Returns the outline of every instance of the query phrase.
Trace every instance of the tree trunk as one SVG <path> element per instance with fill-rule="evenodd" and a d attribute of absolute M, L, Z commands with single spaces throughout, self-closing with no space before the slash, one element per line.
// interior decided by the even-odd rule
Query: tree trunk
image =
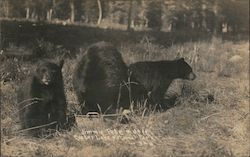
<path fill-rule="evenodd" d="M 203 31 L 207 31 L 207 26 L 206 17 L 207 19 L 206 15 L 207 17 L 206 12 L 207 7 L 205 1 L 203 1 L 201 15 L 202 16 L 201 19 L 202 17 L 201 22 L 201 28 L 202 26 L 201 30 Z"/>
<path fill-rule="evenodd" d="M 9 5 L 9 1 L 5 1 L 4 3 L 5 17 L 9 17 L 9 11 L 10 13 L 9 8 L 10 10 Z"/>
<path fill-rule="evenodd" d="M 128 22 L 127 29 L 128 31 L 131 30 L 131 24 L 132 18 L 131 20 L 132 12 L 132 0 L 129 1 L 129 5 L 128 18 Z"/>
<path fill-rule="evenodd" d="M 101 23 L 102 17 L 102 8 L 100 0 L 97 0 L 98 7 L 99 15 L 97 23 L 99 25 Z"/>
<path fill-rule="evenodd" d="M 221 26 L 220 28 L 219 15 L 219 8 L 218 1 L 215 1 L 213 8 L 214 16 L 215 21 L 214 22 L 213 35 L 217 36 L 220 31 Z"/>
<path fill-rule="evenodd" d="M 70 8 L 71 12 L 70 17 L 70 22 L 72 22 L 73 23 L 75 19 L 75 13 L 74 0 L 70 0 Z"/>
<path fill-rule="evenodd" d="M 47 20 L 50 21 L 51 21 L 52 17 L 52 14 L 53 10 L 51 9 L 50 8 L 47 12 Z"/>
<path fill-rule="evenodd" d="M 28 8 L 30 7 L 26 8 L 26 19 L 29 19 L 30 17 L 30 8 Z"/>
<path fill-rule="evenodd" d="M 167 6 L 164 0 L 161 1 L 162 12 L 161 19 L 162 23 L 161 30 L 164 31 L 168 31 L 166 32 L 172 31 L 170 29 L 170 25 L 167 15 Z"/>

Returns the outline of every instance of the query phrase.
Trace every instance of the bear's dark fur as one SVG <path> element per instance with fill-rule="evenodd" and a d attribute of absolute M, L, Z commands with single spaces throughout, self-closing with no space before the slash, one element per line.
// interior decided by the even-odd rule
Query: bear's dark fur
<path fill-rule="evenodd" d="M 164 95 L 169 86 L 173 80 L 178 78 L 181 79 L 194 80 L 196 76 L 195 75 L 192 69 L 189 64 L 185 62 L 184 58 L 179 59 L 170 61 L 162 60 L 164 61 L 149 61 L 139 62 L 132 64 L 129 66 L 129 70 L 132 72 L 132 76 L 141 84 L 145 87 L 148 93 L 150 103 L 158 104 L 158 108 L 166 109 L 166 104 L 169 100 L 164 99 Z"/>
<path fill-rule="evenodd" d="M 48 124 L 53 122 L 57 123 L 41 129 L 33 129 L 27 132 L 31 135 L 36 136 L 41 136 L 43 130 L 52 129 L 56 129 L 56 127 L 62 128 L 66 121 L 66 110 L 67 108 L 65 95 L 64 90 L 62 74 L 61 70 L 64 62 L 62 61 L 58 64 L 48 61 L 40 61 L 37 65 L 37 67 L 33 75 L 26 82 L 23 86 L 21 86 L 17 94 L 17 100 L 19 107 L 20 119 L 22 123 L 22 129 L 26 129 L 29 128 Z"/>
<path fill-rule="evenodd" d="M 81 104 L 82 108 L 82 114 L 92 111 L 111 112 L 120 107 L 125 108 L 129 108 L 130 103 L 129 102 L 133 99 L 132 96 L 129 98 L 128 86 L 126 86 L 126 82 L 128 82 L 128 68 L 124 62 L 121 55 L 118 51 L 112 44 L 105 42 L 99 42 L 90 46 L 79 62 L 77 63 L 75 71 L 73 77 L 73 86 L 80 104 Z M 141 91 L 138 91 L 144 89 L 136 88 L 139 90 L 133 90 L 137 87 L 134 84 L 131 90 L 135 91 L 130 95 L 135 95 Z"/>

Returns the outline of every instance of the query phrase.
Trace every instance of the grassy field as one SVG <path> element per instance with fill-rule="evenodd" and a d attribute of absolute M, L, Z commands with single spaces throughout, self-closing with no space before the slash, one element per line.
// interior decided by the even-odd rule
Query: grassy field
<path fill-rule="evenodd" d="M 179 97 L 176 102 L 176 106 L 163 113 L 156 113 L 152 111 L 149 115 L 143 115 L 143 103 L 136 113 L 135 111 L 129 115 L 131 122 L 128 124 L 120 124 L 116 118 L 97 118 L 90 119 L 77 117 L 77 121 L 78 125 L 69 132 L 57 133 L 54 138 L 44 138 L 40 139 L 23 136 L 17 132 L 18 126 L 16 95 L 16 89 L 34 68 L 34 63 L 20 60 L 1 57 L 0 69 L 1 75 L 1 156 L 21 156 L 25 157 L 32 156 L 50 157 L 55 156 L 65 157 L 69 156 L 74 157 L 173 157 L 247 157 L 250 155 L 249 94 L 249 45 L 248 41 L 240 41 L 236 42 L 226 41 L 216 38 L 206 41 L 186 42 L 182 44 L 176 44 L 166 48 L 153 43 L 147 37 L 139 42 L 134 44 L 130 43 L 123 43 L 117 47 L 121 52 L 126 63 L 129 64 L 137 61 L 148 60 L 160 60 L 165 59 L 169 60 L 179 57 L 184 57 L 186 61 L 191 64 L 198 78 L 192 82 L 188 81 L 175 80 L 168 91 L 178 93 Z M 75 66 L 76 58 L 67 58 L 63 70 L 65 88 L 68 104 L 69 111 L 77 113 L 79 109 L 72 86 L 72 72 Z M 209 101 L 208 95 L 212 95 L 215 101 Z M 83 47 L 81 51 L 86 50 Z"/>

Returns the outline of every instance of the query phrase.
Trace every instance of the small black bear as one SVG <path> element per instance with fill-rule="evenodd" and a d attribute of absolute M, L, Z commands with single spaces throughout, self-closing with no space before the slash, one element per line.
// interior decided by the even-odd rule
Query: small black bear
<path fill-rule="evenodd" d="M 162 60 L 164 61 L 147 61 L 134 63 L 129 66 L 129 70 L 132 72 L 132 76 L 141 84 L 145 87 L 148 93 L 150 103 L 157 104 L 157 108 L 165 109 L 167 100 L 164 99 L 164 95 L 169 86 L 173 80 L 179 78 L 181 79 L 194 80 L 196 76 L 195 75 L 191 67 L 188 63 L 185 62 L 184 58 L 179 59 L 170 61 Z"/>
<path fill-rule="evenodd" d="M 67 108 L 66 99 L 64 91 L 63 79 L 61 70 L 64 63 L 63 59 L 58 64 L 45 60 L 38 62 L 35 72 L 31 77 L 31 78 L 27 80 L 25 84 L 19 88 L 17 95 L 17 100 L 19 107 L 19 112 L 20 120 L 22 123 L 22 129 L 26 129 L 39 126 L 48 124 L 54 122 L 54 124 L 49 126 L 35 129 L 28 130 L 28 134 L 32 135 L 37 137 L 42 136 L 42 130 L 53 129 L 59 128 L 63 128 L 63 126 L 66 122 L 66 112 Z"/>
<path fill-rule="evenodd" d="M 91 111 L 100 112 L 113 113 L 117 109 L 121 107 L 128 109 L 130 105 L 130 101 L 133 100 L 133 95 L 136 95 L 136 93 L 142 93 L 138 90 L 143 90 L 143 88 L 133 84 L 133 87 L 131 87 L 127 84 L 128 80 L 128 68 L 123 60 L 121 55 L 115 47 L 111 43 L 105 42 L 99 42 L 91 45 L 88 49 L 83 55 L 81 59 L 77 64 L 73 77 L 73 86 L 77 96 L 78 100 L 81 105 L 82 109 L 82 114 L 86 114 L 86 113 Z M 134 91 L 135 94 L 128 93 Z M 129 86 L 132 89 L 128 90 Z"/>

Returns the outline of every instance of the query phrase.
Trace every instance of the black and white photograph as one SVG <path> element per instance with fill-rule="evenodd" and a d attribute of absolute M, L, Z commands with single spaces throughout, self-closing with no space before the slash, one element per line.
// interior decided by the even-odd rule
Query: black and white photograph
<path fill-rule="evenodd" d="M 0 67 L 1 157 L 250 157 L 250 141 L 249 42 L 249 0 L 0 0 Z"/>

